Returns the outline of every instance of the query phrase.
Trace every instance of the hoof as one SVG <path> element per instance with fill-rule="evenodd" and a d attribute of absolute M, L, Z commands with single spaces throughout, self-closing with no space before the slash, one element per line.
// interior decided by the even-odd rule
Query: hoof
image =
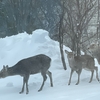
<path fill-rule="evenodd" d="M 88 82 L 91 83 L 91 81 Z"/>
<path fill-rule="evenodd" d="M 19 92 L 19 94 L 22 94 L 24 92 Z"/>
<path fill-rule="evenodd" d="M 78 83 L 74 84 L 76 85 L 80 84 Z"/>
<path fill-rule="evenodd" d="M 26 94 L 29 94 L 29 92 L 26 92 Z"/>
<path fill-rule="evenodd" d="M 19 94 L 21 94 L 25 91 L 21 90 L 23 91 L 19 92 Z"/>
<path fill-rule="evenodd" d="M 51 84 L 51 87 L 53 87 L 53 84 Z"/>
<path fill-rule="evenodd" d="M 39 89 L 38 92 L 39 92 L 43 89 Z"/>
<path fill-rule="evenodd" d="M 70 85 L 70 83 L 67 84 Z"/>

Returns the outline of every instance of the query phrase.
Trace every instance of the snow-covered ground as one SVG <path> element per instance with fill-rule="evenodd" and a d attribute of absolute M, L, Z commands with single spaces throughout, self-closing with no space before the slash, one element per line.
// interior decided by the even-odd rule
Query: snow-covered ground
<path fill-rule="evenodd" d="M 70 86 L 68 86 L 68 82 L 70 73 L 70 70 L 67 59 L 66 54 L 65 55 L 67 68 L 66 72 L 63 68 L 60 57 L 59 44 L 59 43 L 50 39 L 47 31 L 39 29 L 39 30 L 34 31 L 32 35 L 29 35 L 25 33 L 23 33 L 13 36 L 0 39 L 0 70 L 2 69 L 3 65 L 7 65 L 12 66 L 18 62 L 20 60 L 34 55 L 41 54 L 45 54 L 52 58 L 52 61 L 50 71 L 52 72 L 53 78 L 54 87 L 50 87 L 49 77 L 45 83 L 43 90 L 40 92 L 38 92 L 38 90 L 41 85 L 42 81 L 42 77 L 40 74 L 32 75 L 30 76 L 29 83 L 29 94 L 27 95 L 26 96 L 25 91 L 23 94 L 19 94 L 20 91 L 22 87 L 22 77 L 20 76 L 12 76 L 4 78 L 5 79 L 0 79 L 0 99 L 3 100 L 34 100 L 32 99 L 37 100 L 99 100 L 100 98 L 100 83 L 96 81 L 95 74 L 92 83 L 88 83 L 90 78 L 90 72 L 83 70 L 81 76 L 80 84 L 76 86 L 75 84 L 77 80 L 77 74 L 75 73 L 73 74 L 72 81 Z M 96 61 L 96 65 L 100 66 Z M 68 49 L 66 46 L 64 49 Z M 99 78 L 100 77 L 100 73 L 99 73 Z M 100 72 L 100 67 L 99 71 Z"/>

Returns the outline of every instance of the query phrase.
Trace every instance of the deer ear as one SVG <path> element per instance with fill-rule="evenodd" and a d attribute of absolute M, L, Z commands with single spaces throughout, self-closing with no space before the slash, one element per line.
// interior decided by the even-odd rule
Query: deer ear
<path fill-rule="evenodd" d="M 76 56 L 75 50 L 74 52 L 73 50 L 73 55 Z"/>
<path fill-rule="evenodd" d="M 8 66 L 3 65 L 3 70 L 6 71 L 8 70 Z"/>
<path fill-rule="evenodd" d="M 6 68 L 8 68 L 8 65 L 6 65 Z"/>
<path fill-rule="evenodd" d="M 8 65 L 6 65 L 5 69 L 7 72 L 8 69 Z"/>
<path fill-rule="evenodd" d="M 67 55 L 69 53 L 66 49 L 65 52 Z"/>
<path fill-rule="evenodd" d="M 3 65 L 3 69 L 5 69 L 5 65 Z"/>

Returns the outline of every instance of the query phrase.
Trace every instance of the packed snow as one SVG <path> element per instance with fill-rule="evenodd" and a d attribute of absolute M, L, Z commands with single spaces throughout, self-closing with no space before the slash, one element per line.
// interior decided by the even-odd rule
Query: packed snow
<path fill-rule="evenodd" d="M 51 66 L 49 70 L 52 72 L 53 82 L 54 86 L 52 87 L 50 87 L 50 82 L 49 77 L 46 81 L 42 91 L 40 92 L 38 92 L 39 87 L 40 87 L 42 82 L 42 78 L 41 74 L 39 74 L 31 75 L 29 81 L 29 94 L 26 94 L 26 92 L 22 93 L 24 94 L 19 94 L 20 90 L 21 92 L 22 84 L 22 77 L 20 76 L 10 76 L 5 78 L 1 78 L 0 81 L 0 99 L 3 100 L 47 100 L 99 100 L 100 98 L 100 84 L 96 79 L 94 74 L 93 81 L 90 83 L 88 83 L 90 78 L 91 73 L 88 71 L 83 70 L 81 74 L 81 79 L 79 85 L 75 85 L 75 84 L 77 81 L 77 74 L 75 73 L 73 74 L 72 79 L 71 85 L 68 85 L 69 76 L 70 74 L 70 70 L 67 58 L 67 56 L 65 53 L 65 59 L 67 67 L 67 70 L 64 70 L 62 64 L 60 56 L 59 43 L 49 38 L 48 34 L 50 34 L 46 31 L 41 29 L 38 29 L 31 34 L 33 35 L 28 35 L 26 32 L 16 35 L 0 39 L 0 71 L 3 67 L 3 65 L 13 66 L 15 64 L 20 60 L 24 58 L 29 58 L 27 57 L 33 56 L 39 54 L 44 54 L 50 57 L 51 57 L 52 61 Z M 99 70 L 99 78 L 100 76 L 100 65 L 98 65 L 97 60 L 95 64 L 98 66 Z M 64 50 L 70 48 L 65 47 L 64 46 Z"/>

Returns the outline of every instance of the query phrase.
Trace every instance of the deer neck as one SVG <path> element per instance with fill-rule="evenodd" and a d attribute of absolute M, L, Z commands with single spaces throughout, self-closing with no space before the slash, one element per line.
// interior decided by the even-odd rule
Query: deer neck
<path fill-rule="evenodd" d="M 14 67 L 9 67 L 7 72 L 7 76 L 10 76 L 17 75 Z"/>
<path fill-rule="evenodd" d="M 73 65 L 74 62 L 75 64 L 75 60 L 73 56 L 72 58 L 67 59 L 69 60 L 69 64 L 72 65 Z"/>

